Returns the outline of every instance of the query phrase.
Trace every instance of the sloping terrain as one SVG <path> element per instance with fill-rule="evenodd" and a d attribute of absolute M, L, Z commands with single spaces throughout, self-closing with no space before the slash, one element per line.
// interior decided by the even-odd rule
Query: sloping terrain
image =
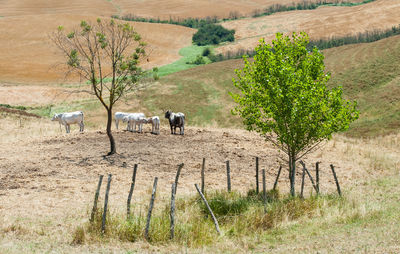
<path fill-rule="evenodd" d="M 0 40 L 0 81 L 6 82 L 30 84 L 33 83 L 66 83 L 62 69 L 58 66 L 65 61 L 62 55 L 50 39 L 50 34 L 55 31 L 59 25 L 63 25 L 66 29 L 78 26 L 81 20 L 95 20 L 95 16 L 47 14 L 42 15 L 22 16 L 0 18 L 0 34 L 2 34 L 2 40 Z M 148 44 L 148 48 L 149 56 L 144 62 L 143 68 L 162 65 L 178 60 L 180 57 L 178 52 L 181 48 L 191 44 L 191 37 L 195 30 L 186 27 L 164 24 L 133 23 L 134 27 Z M 75 77 L 74 82 L 80 82 Z"/>
<path fill-rule="evenodd" d="M 69 1 L 23 0 L 3 0 L 0 9 L 0 16 L 32 15 L 43 14 L 72 14 L 95 15 L 105 16 L 118 15 L 133 14 L 144 17 L 148 17 L 164 19 L 177 18 L 217 16 L 220 18 L 227 18 L 232 13 L 236 13 L 240 15 L 250 15 L 255 10 L 261 10 L 274 4 L 289 5 L 296 3 L 303 2 L 303 0 L 261 0 L 243 1 L 225 0 L 221 1 L 201 0 L 196 1 L 192 0 L 176 0 L 168 1 L 146 0 L 91 0 L 83 1 L 75 0 Z M 350 2 L 355 3 L 362 2 L 362 0 L 342 0 L 339 2 Z M 307 2 L 316 2 L 319 0 L 310 0 Z"/>
<path fill-rule="evenodd" d="M 221 24 L 228 29 L 235 29 L 235 42 L 221 47 L 217 51 L 224 52 L 229 50 L 233 51 L 240 48 L 253 49 L 262 36 L 268 42 L 272 40 L 277 32 L 288 33 L 303 31 L 307 32 L 312 39 L 329 38 L 333 36 L 343 36 L 351 34 L 355 34 L 376 29 L 389 29 L 394 26 L 398 26 L 400 15 L 400 2 L 396 0 L 378 0 L 370 3 L 351 7 L 320 7 L 315 10 L 308 10 L 284 12 L 278 13 L 268 16 L 228 21 Z"/>
<path fill-rule="evenodd" d="M 357 100 L 361 118 L 353 124 L 348 134 L 355 136 L 372 136 L 398 132 L 400 120 L 400 91 L 400 69 L 400 35 L 372 43 L 351 45 L 330 49 L 324 51 L 325 57 L 326 70 L 333 74 L 329 86 L 343 86 L 345 97 L 352 100 Z M 208 124 L 225 127 L 240 126 L 240 119 L 230 116 L 230 110 L 235 106 L 228 92 L 236 91 L 232 83 L 232 78 L 236 78 L 234 70 L 242 67 L 243 60 L 230 60 L 200 67 L 171 75 L 161 80 L 160 84 L 144 92 L 144 105 L 149 109 L 172 108 L 178 111 L 185 111 L 191 116 L 190 121 L 198 125 L 204 125 Z M 164 91 L 156 95 L 154 91 Z"/>

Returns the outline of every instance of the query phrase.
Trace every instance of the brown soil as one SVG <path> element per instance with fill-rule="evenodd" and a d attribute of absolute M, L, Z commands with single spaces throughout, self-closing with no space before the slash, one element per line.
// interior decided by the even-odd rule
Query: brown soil
<path fill-rule="evenodd" d="M 304 31 L 308 33 L 311 39 L 329 38 L 333 36 L 342 36 L 370 31 L 377 29 L 389 29 L 393 26 L 398 26 L 400 15 L 400 2 L 396 0 L 378 0 L 370 3 L 352 7 L 321 7 L 315 10 L 294 11 L 278 13 L 268 16 L 257 18 L 251 18 L 225 22 L 223 26 L 229 29 L 235 29 L 235 34 L 236 42 L 219 48 L 220 53 L 230 50 L 235 50 L 239 48 L 253 49 L 261 37 L 268 42 L 272 40 L 277 32 L 286 33 Z"/>
<path fill-rule="evenodd" d="M 99 174 L 113 173 L 113 180 L 111 196 L 111 207 L 120 208 L 124 206 L 124 200 L 129 188 L 129 181 L 134 163 L 139 163 L 139 168 L 135 193 L 138 200 L 147 199 L 143 194 L 148 190 L 154 177 L 159 177 L 159 194 L 167 197 L 178 163 L 185 163 L 179 183 L 179 195 L 195 194 L 193 183 L 200 183 L 200 172 L 202 157 L 206 158 L 206 181 L 207 189 L 226 189 L 225 161 L 230 160 L 233 189 L 244 192 L 254 187 L 255 162 L 254 157 L 260 156 L 260 169 L 267 169 L 267 186 L 271 189 L 280 163 L 284 165 L 279 187 L 285 193 L 288 189 L 286 165 L 280 158 L 280 153 L 256 134 L 240 130 L 188 128 L 184 136 L 170 135 L 168 129 L 162 127 L 160 136 L 150 134 L 148 125 L 144 134 L 131 133 L 123 131 L 113 133 L 117 142 L 118 154 L 108 157 L 101 156 L 107 153 L 109 146 L 106 134 L 102 131 L 91 131 L 80 134 L 73 125 L 72 135 L 61 134 L 47 137 L 39 136 L 25 140 L 6 142 L 0 146 L 0 214 L 11 218 L 39 216 L 52 217 L 61 216 L 70 207 L 74 207 L 73 212 L 82 212 L 90 204 Z M 318 160 L 322 161 L 321 167 L 322 191 L 331 192 L 336 189 L 328 166 L 332 163 L 336 165 L 337 173 L 344 187 L 349 180 L 353 182 L 363 174 L 363 168 L 341 158 L 329 156 L 332 146 L 328 146 L 323 150 L 306 159 L 310 169 L 314 167 L 310 164 Z M 48 123 L 53 125 L 54 133 L 58 130 L 58 123 Z"/>

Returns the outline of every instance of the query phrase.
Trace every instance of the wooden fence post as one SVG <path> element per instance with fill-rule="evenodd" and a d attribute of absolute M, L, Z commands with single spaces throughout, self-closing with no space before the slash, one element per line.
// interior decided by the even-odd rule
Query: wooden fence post
<path fill-rule="evenodd" d="M 107 210 L 108 204 L 108 200 L 110 187 L 112 176 L 112 174 L 108 174 L 108 179 L 106 191 L 105 195 L 105 199 L 103 215 L 102 220 L 102 233 L 105 233 L 106 219 Z"/>
<path fill-rule="evenodd" d="M 256 192 L 258 195 L 259 191 L 259 157 L 256 157 Z"/>
<path fill-rule="evenodd" d="M 331 163 L 330 165 L 331 169 L 336 183 L 337 189 L 339 195 L 342 196 L 342 195 L 339 183 L 335 172 L 334 167 Z"/>
<path fill-rule="evenodd" d="M 203 158 L 202 166 L 201 175 L 201 189 L 202 193 L 204 193 L 205 183 L 205 158 Z"/>
<path fill-rule="evenodd" d="M 198 187 L 196 183 L 195 186 L 198 192 L 201 197 L 207 208 L 210 213 L 215 225 L 216 229 L 216 230 L 220 235 L 221 233 L 219 227 L 218 222 L 211 209 L 208 203 L 203 194 Z"/>
<path fill-rule="evenodd" d="M 282 168 L 282 166 L 280 165 L 277 176 L 274 183 L 273 190 L 277 190 L 276 189 L 278 183 L 278 179 L 279 179 Z"/>
<path fill-rule="evenodd" d="M 300 161 L 300 163 L 303 167 L 303 168 L 309 177 L 311 181 L 312 185 L 316 192 L 317 192 L 317 187 L 316 187 L 312 177 L 308 170 L 307 169 L 304 162 L 302 161 Z"/>
<path fill-rule="evenodd" d="M 148 211 L 146 224 L 145 231 L 145 239 L 148 240 L 149 240 L 149 234 L 148 236 L 152 211 L 154 203 L 156 192 L 158 177 L 155 177 L 153 185 L 152 194 L 149 206 L 149 210 Z M 175 193 L 173 194 L 176 194 L 176 190 L 175 188 Z"/>
<path fill-rule="evenodd" d="M 182 167 L 183 169 L 184 163 L 182 163 L 178 165 L 178 168 L 175 179 L 175 193 L 173 194 L 177 195 L 176 194 L 178 183 L 179 178 Z"/>
<path fill-rule="evenodd" d="M 231 192 L 231 182 L 230 173 L 230 169 L 229 160 L 227 161 L 226 162 L 227 178 L 227 188 L 228 192 Z"/>
<path fill-rule="evenodd" d="M 319 195 L 320 190 L 319 185 L 320 187 L 319 182 L 320 182 L 319 177 L 319 166 L 320 162 L 316 162 L 316 183 L 317 191 L 317 195 Z"/>
<path fill-rule="evenodd" d="M 99 194 L 102 182 L 103 176 L 104 175 L 100 175 L 99 178 L 97 189 L 95 195 L 94 203 L 93 208 L 91 213 L 90 222 L 93 222 L 94 220 L 95 213 L 97 212 L 97 206 Z"/>
<path fill-rule="evenodd" d="M 304 188 L 305 174 L 305 170 L 303 166 L 302 176 L 301 189 L 300 196 L 301 198 L 305 197 L 303 195 Z"/>
<path fill-rule="evenodd" d="M 265 169 L 262 170 L 262 175 L 263 191 L 263 199 L 264 211 L 266 214 L 266 180 Z"/>
<path fill-rule="evenodd" d="M 174 238 L 174 234 L 175 218 L 174 219 L 175 215 L 175 183 L 172 184 L 171 196 L 171 200 L 170 215 L 170 239 L 172 239 Z"/>
<path fill-rule="evenodd" d="M 132 180 L 128 197 L 127 202 L 127 219 L 131 218 L 130 217 L 130 210 L 132 194 L 134 189 L 136 176 L 137 169 L 138 165 L 136 164 L 134 164 L 134 168 L 132 178 Z"/>

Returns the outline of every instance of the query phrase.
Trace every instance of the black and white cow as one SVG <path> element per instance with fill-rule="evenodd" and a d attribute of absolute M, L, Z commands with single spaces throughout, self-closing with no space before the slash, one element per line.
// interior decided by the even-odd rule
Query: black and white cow
<path fill-rule="evenodd" d="M 185 115 L 182 113 L 181 112 L 175 113 L 169 110 L 165 112 L 165 119 L 166 117 L 169 121 L 170 126 L 171 130 L 171 134 L 176 134 L 176 127 L 179 127 L 180 131 L 180 135 L 184 135 L 184 131 Z"/>

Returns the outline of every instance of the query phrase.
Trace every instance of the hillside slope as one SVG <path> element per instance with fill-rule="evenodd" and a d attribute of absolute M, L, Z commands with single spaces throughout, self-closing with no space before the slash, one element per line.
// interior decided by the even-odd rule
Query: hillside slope
<path fill-rule="evenodd" d="M 354 136 L 367 136 L 397 132 L 400 126 L 400 64 L 400 35 L 372 43 L 345 46 L 324 51 L 326 68 L 332 75 L 329 85 L 334 86 L 343 85 L 344 93 L 348 99 L 357 100 L 361 114 L 360 119 L 353 124 L 348 134 Z M 242 67 L 242 60 L 231 60 L 199 67 L 170 75 L 162 79 L 160 84 L 144 92 L 142 99 L 146 108 L 152 111 L 164 108 L 170 108 L 185 112 L 189 115 L 189 123 L 197 125 L 216 125 L 224 127 L 240 126 L 240 119 L 231 116 L 230 111 L 235 105 L 228 93 L 235 89 L 232 84 L 232 80 L 235 76 L 234 70 Z"/>
<path fill-rule="evenodd" d="M 221 53 L 230 50 L 236 50 L 239 48 L 252 49 L 258 42 L 262 36 L 267 41 L 272 41 L 276 32 L 286 33 L 290 33 L 294 31 L 306 31 L 312 39 L 329 38 L 333 36 L 337 37 L 360 33 L 377 29 L 388 29 L 399 24 L 400 2 L 396 0 L 378 0 L 370 3 L 351 7 L 320 7 L 314 10 L 304 10 L 276 13 L 272 15 L 254 18 L 239 19 L 222 23 L 223 26 L 229 29 L 235 29 L 235 42 L 223 46 L 218 49 Z"/>

